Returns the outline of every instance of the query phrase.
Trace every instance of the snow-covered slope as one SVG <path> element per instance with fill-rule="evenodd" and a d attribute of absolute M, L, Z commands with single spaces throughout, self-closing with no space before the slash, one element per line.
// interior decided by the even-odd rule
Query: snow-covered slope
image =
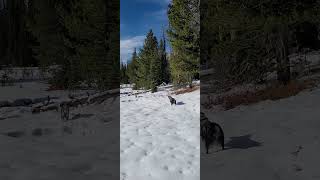
<path fill-rule="evenodd" d="M 320 113 L 319 109 L 320 105 L 320 88 L 313 91 L 306 91 L 301 93 L 296 96 L 276 101 L 267 101 L 257 104 L 249 106 L 241 106 L 232 110 L 219 112 L 207 112 L 207 116 L 212 120 L 219 123 L 224 130 L 227 150 L 209 154 L 205 154 L 201 145 L 201 179 L 208 180 L 216 179 L 237 180 L 246 180 L 250 179 L 259 180 L 316 180 L 320 179 L 319 163 L 320 161 L 319 151 L 320 147 Z"/>
<path fill-rule="evenodd" d="M 53 111 L 43 112 L 36 114 L 31 114 L 31 107 L 8 107 L 0 108 L 0 180 L 69 180 L 73 179 L 78 180 L 85 180 L 92 179 L 96 180 L 111 179 L 119 179 L 119 151 L 120 147 L 119 140 L 119 116 L 119 98 L 107 100 L 104 104 L 84 106 L 77 109 L 71 109 L 71 120 L 65 122 L 61 121 L 60 112 Z M 33 89 L 37 92 L 44 93 L 37 88 L 27 89 L 31 86 L 26 86 L 20 90 L 18 95 L 22 97 L 36 96 L 39 94 L 31 93 Z M 12 93 L 5 90 L 0 87 L 1 98 L 9 97 L 11 99 L 17 97 Z M 67 94 L 66 92 L 61 94 Z"/>
<path fill-rule="evenodd" d="M 173 96 L 177 101 L 177 105 L 170 105 L 169 100 L 165 91 L 161 91 L 153 94 L 149 93 L 139 94 L 137 97 L 133 96 L 122 96 L 120 104 L 121 115 L 120 126 L 120 150 L 121 148 L 120 157 L 121 161 L 120 165 L 121 177 L 122 180 L 196 180 L 200 179 L 200 141 L 199 130 L 200 90 L 180 95 Z M 128 89 L 123 90 L 128 92 Z"/>
<path fill-rule="evenodd" d="M 8 86 L 0 87 L 0 101 L 9 100 L 14 100 L 24 98 L 36 98 L 47 97 L 48 95 L 52 97 L 66 98 L 68 94 L 68 91 L 57 90 L 55 91 L 46 91 L 48 88 L 48 84 L 43 82 L 24 82 L 20 83 L 17 83 L 13 86 Z"/>

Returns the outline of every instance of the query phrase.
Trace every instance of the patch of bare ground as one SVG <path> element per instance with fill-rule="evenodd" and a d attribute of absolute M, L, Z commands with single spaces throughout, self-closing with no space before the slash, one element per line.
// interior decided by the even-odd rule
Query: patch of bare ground
<path fill-rule="evenodd" d="M 62 86 L 51 85 L 45 90 L 48 91 L 53 91 L 60 90 L 64 90 L 66 89 Z"/>
<path fill-rule="evenodd" d="M 187 93 L 189 93 L 197 90 L 200 89 L 200 86 L 194 86 L 191 88 L 187 87 L 189 88 L 183 88 L 176 90 L 173 94 L 177 95 Z"/>
<path fill-rule="evenodd" d="M 314 88 L 317 84 L 317 80 L 307 79 L 309 80 L 297 81 L 290 81 L 287 85 L 283 85 L 275 83 L 266 87 L 262 89 L 251 92 L 247 91 L 243 92 L 220 95 L 214 98 L 210 97 L 208 99 L 203 105 L 205 108 L 209 109 L 220 105 L 225 110 L 229 110 L 234 108 L 240 105 L 248 105 L 257 103 L 262 101 L 269 100 L 276 100 L 286 98 L 297 95 L 299 93 L 304 90 Z"/>

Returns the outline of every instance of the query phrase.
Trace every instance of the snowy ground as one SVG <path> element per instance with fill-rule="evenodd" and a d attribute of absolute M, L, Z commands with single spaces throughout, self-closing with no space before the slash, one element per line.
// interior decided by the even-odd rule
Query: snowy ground
<path fill-rule="evenodd" d="M 149 93 L 145 93 L 134 96 L 122 95 L 120 99 L 121 120 L 120 121 L 120 173 L 121 180 L 200 180 L 200 147 L 199 124 L 200 98 L 200 90 L 176 96 L 172 95 L 177 101 L 177 105 L 170 106 L 166 91 L 161 91 L 153 94 Z M 123 89 L 122 92 L 128 92 L 128 89 Z"/>
<path fill-rule="evenodd" d="M 320 180 L 319 164 L 320 160 L 319 152 L 320 146 L 320 123 L 319 118 L 320 96 L 320 88 L 313 91 L 306 91 L 301 93 L 296 96 L 276 101 L 267 101 L 257 104 L 249 106 L 241 106 L 232 110 L 217 112 L 206 112 L 208 117 L 212 120 L 220 124 L 224 130 L 227 151 L 213 152 L 208 155 L 204 153 L 203 145 L 201 148 L 201 179 L 208 180 L 216 179 L 237 180 L 246 180 L 250 179 L 259 180 Z"/>
<path fill-rule="evenodd" d="M 107 100 L 104 104 L 84 106 L 71 110 L 72 116 L 72 120 L 63 123 L 60 118 L 60 112 L 51 111 L 38 114 L 31 114 L 31 107 L 12 107 L 0 108 L 0 180 L 68 180 L 72 179 L 81 180 L 95 179 L 93 180 L 119 179 L 119 135 L 119 102 L 119 98 Z M 42 84 L 35 83 L 31 84 L 27 84 L 22 89 L 15 87 L 0 88 L 1 99 L 36 96 L 43 97 L 47 92 L 41 91 L 46 87 Z M 16 138 L 11 136 L 15 134 Z M 55 95 L 59 96 L 59 92 Z"/>
<path fill-rule="evenodd" d="M 248 106 L 240 106 L 229 111 L 211 112 L 207 111 L 207 116 L 221 125 L 225 133 L 226 151 L 212 152 L 208 155 L 204 153 L 200 143 L 199 131 L 200 91 L 173 96 L 177 99 L 178 106 L 170 106 L 166 91 L 155 93 L 143 93 L 133 97 L 123 91 L 130 92 L 130 89 L 123 89 L 120 99 L 111 99 L 103 105 L 93 105 L 81 107 L 72 111 L 73 120 L 66 122 L 61 122 L 59 112 L 54 111 L 37 114 L 31 114 L 31 107 L 14 107 L 0 108 L 0 180 L 58 180 L 116 179 L 129 180 L 160 180 L 165 179 L 172 180 L 194 180 L 205 179 L 248 180 L 246 179 L 273 180 L 316 180 L 320 179 L 319 165 L 320 133 L 319 109 L 320 105 L 320 87 L 312 91 L 307 90 L 293 97 L 276 101 L 267 101 Z M 12 99 L 33 96 L 44 97 L 48 92 L 43 91 L 45 84 L 25 84 L 24 88 L 16 87 L 0 88 L 0 99 Z M 61 96 L 65 96 L 66 92 L 49 92 Z M 11 137 L 6 134 L 16 132 L 18 137 Z M 35 133 L 37 128 L 42 130 L 41 135 Z M 119 112 L 119 100 L 120 102 L 121 116 Z M 120 175 L 118 164 L 120 159 Z M 116 120 L 121 117 L 120 123 Z M 119 147 L 121 149 L 119 158 Z M 121 141 L 119 146 L 119 136 Z"/>

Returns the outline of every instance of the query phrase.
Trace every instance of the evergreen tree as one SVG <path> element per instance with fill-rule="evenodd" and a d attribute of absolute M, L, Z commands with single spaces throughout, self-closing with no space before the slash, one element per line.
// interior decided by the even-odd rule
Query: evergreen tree
<path fill-rule="evenodd" d="M 138 66 L 137 73 L 137 87 L 141 87 L 146 88 L 148 89 L 157 85 L 159 76 L 159 61 L 160 63 L 158 52 L 158 45 L 157 40 L 152 31 L 153 30 L 150 30 L 147 35 L 143 46 L 139 54 L 139 59 L 137 65 Z"/>
<path fill-rule="evenodd" d="M 84 80 L 90 85 L 95 85 L 101 90 L 119 88 L 119 74 L 120 70 L 119 57 L 119 1 L 114 1 L 100 0 L 96 1 L 92 0 L 83 0 L 67 1 L 59 0 L 55 1 L 47 0 L 33 0 L 35 8 L 34 19 L 30 23 L 30 28 L 40 44 L 33 49 L 38 53 L 39 58 L 44 66 L 56 63 L 61 66 L 61 70 L 56 74 L 54 83 L 60 82 L 63 87 L 72 88 Z"/>
<path fill-rule="evenodd" d="M 8 61 L 5 60 L 8 52 L 7 47 L 8 49 L 8 14 L 6 10 L 5 8 L 4 10 L 4 5 L 2 5 L 2 10 L 0 6 L 0 22 L 1 26 L 0 31 L 0 65 L 4 64 Z"/>
<path fill-rule="evenodd" d="M 128 64 L 128 72 L 129 82 L 131 83 L 135 83 L 136 85 L 137 79 L 137 71 L 138 67 L 136 66 L 138 66 L 137 62 L 138 60 L 138 56 L 136 50 L 137 49 L 134 49 L 131 60 Z"/>
<path fill-rule="evenodd" d="M 129 83 L 129 79 L 127 73 L 128 72 L 127 65 L 125 65 L 125 64 L 121 62 L 120 71 L 120 83 L 123 84 L 127 84 Z"/>
<path fill-rule="evenodd" d="M 199 72 L 200 48 L 200 43 L 199 39 L 200 27 L 199 10 L 200 0 L 173 0 L 169 7 L 168 13 L 169 23 L 169 28 L 168 33 L 173 52 L 172 53 L 170 61 L 171 69 L 171 74 L 175 84 L 187 83 L 185 82 L 191 83 L 193 78 L 197 76 Z"/>
<path fill-rule="evenodd" d="M 29 11 L 28 6 L 28 1 L 18 0 L 8 0 L 6 4 L 7 6 L 7 17 L 8 21 L 7 44 L 7 64 L 11 64 L 17 66 L 25 66 L 30 65 L 36 63 L 32 57 L 32 52 L 30 48 L 29 40 L 31 40 L 30 34 L 27 30 L 26 24 L 26 20 L 29 16 L 28 11 Z"/>
<path fill-rule="evenodd" d="M 105 68 L 107 65 L 107 68 L 103 70 L 101 69 L 103 73 L 103 77 L 107 77 L 104 82 L 105 88 L 106 89 L 112 89 L 119 88 L 119 70 L 120 48 L 120 44 L 119 46 L 120 40 L 120 1 L 116 0 L 104 0 L 105 4 L 105 27 L 104 31 L 105 33 L 104 42 L 105 50 L 107 53 L 107 58 L 104 60 L 107 61 L 103 63 Z"/>
<path fill-rule="evenodd" d="M 62 23 L 69 35 L 64 37 L 64 41 L 66 46 L 74 51 L 72 55 L 68 57 L 74 73 L 71 73 L 71 77 L 75 77 L 75 82 L 70 82 L 70 84 L 77 84 L 79 80 L 83 79 L 90 83 L 96 83 L 100 89 L 107 89 L 108 86 L 112 79 L 110 72 L 115 68 L 113 60 L 107 58 L 110 57 L 110 49 L 106 49 L 106 19 L 106 5 L 104 0 L 79 0 L 73 2 L 69 13 L 63 6 L 58 6 L 58 11 L 60 15 Z M 83 76 L 77 77 L 75 74 L 80 74 Z"/>
<path fill-rule="evenodd" d="M 150 70 L 151 82 L 151 86 L 152 92 L 153 92 L 157 91 L 156 87 L 161 83 L 162 79 L 162 64 L 161 59 L 158 53 L 158 48 L 157 41 L 155 38 L 156 45 L 153 52 L 150 57 L 151 59 Z"/>
<path fill-rule="evenodd" d="M 161 82 L 169 83 L 170 81 L 170 77 L 169 66 L 167 58 L 166 47 L 166 40 L 164 34 L 163 35 L 163 36 L 161 40 L 160 39 L 159 50 L 159 54 L 161 61 Z"/>
<path fill-rule="evenodd" d="M 300 0 L 280 1 L 273 0 L 251 1 L 239 1 L 233 0 L 229 1 L 223 0 L 202 1 L 201 22 L 201 52 L 202 64 L 208 60 L 214 68 L 216 73 L 213 76 L 224 84 L 227 82 L 237 83 L 259 81 L 263 80 L 270 72 L 276 71 L 280 82 L 287 83 L 290 79 L 290 66 L 289 55 L 295 51 L 297 44 L 299 44 L 297 37 L 297 28 L 301 23 L 306 22 L 318 24 L 319 11 L 319 5 L 317 1 L 304 1 Z"/>
<path fill-rule="evenodd" d="M 45 69 L 49 66 L 55 64 L 61 65 L 61 69 L 54 72 L 54 76 L 49 83 L 65 88 L 69 81 L 70 77 L 69 73 L 71 70 L 70 64 L 67 60 L 66 47 L 64 43 L 63 37 L 65 32 L 63 25 L 59 21 L 59 17 L 56 8 L 57 2 L 49 0 L 33 0 L 29 2 L 33 4 L 30 7 L 30 14 L 32 14 L 28 20 L 27 27 L 32 33 L 38 43 L 32 46 L 33 53 L 38 60 L 41 68 Z"/>
<path fill-rule="evenodd" d="M 63 51 L 64 47 L 62 34 L 63 32 L 63 26 L 59 22 L 58 15 L 56 11 L 55 6 L 56 5 L 53 1 L 49 0 L 32 0 L 32 17 L 28 19 L 28 27 L 36 38 L 39 44 L 34 46 L 33 45 L 33 50 L 36 55 L 36 57 L 40 62 L 41 66 L 46 66 L 54 64 L 61 64 L 64 60 L 63 55 Z"/>

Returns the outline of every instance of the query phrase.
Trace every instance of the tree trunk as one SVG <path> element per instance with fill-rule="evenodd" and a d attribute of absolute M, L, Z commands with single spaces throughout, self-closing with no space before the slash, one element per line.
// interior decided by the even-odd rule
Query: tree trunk
<path fill-rule="evenodd" d="M 236 30 L 230 30 L 230 40 L 233 41 L 236 39 Z"/>
<path fill-rule="evenodd" d="M 283 61 L 279 63 L 281 63 L 280 67 L 278 67 L 277 74 L 277 80 L 285 85 L 291 80 L 291 76 L 290 67 L 288 61 L 289 63 L 289 59 L 288 57 L 279 61 Z"/>
<path fill-rule="evenodd" d="M 277 73 L 277 80 L 282 83 L 286 85 L 291 79 L 290 64 L 288 48 L 288 40 L 287 33 L 284 31 L 283 31 L 278 34 L 280 35 L 279 40 L 280 40 L 277 60 L 278 64 Z"/>

